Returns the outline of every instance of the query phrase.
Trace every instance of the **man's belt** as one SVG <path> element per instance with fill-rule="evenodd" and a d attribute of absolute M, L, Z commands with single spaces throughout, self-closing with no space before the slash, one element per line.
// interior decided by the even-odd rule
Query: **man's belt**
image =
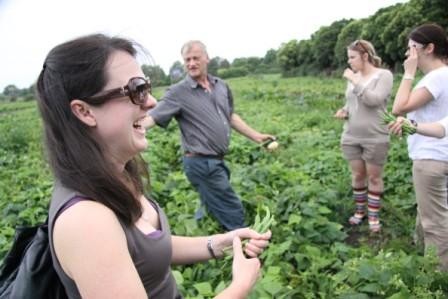
<path fill-rule="evenodd" d="M 224 155 L 213 155 L 203 154 L 197 153 L 185 152 L 185 156 L 188 157 L 197 157 L 213 159 L 217 159 L 222 160 L 224 159 Z"/>

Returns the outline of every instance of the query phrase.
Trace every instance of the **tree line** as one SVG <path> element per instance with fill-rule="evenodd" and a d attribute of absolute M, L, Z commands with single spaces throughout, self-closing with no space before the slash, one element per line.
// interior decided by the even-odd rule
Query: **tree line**
<path fill-rule="evenodd" d="M 259 74 L 280 73 L 281 71 L 277 59 L 277 50 L 271 49 L 266 52 L 265 57 L 247 57 L 235 58 L 231 64 L 227 59 L 217 56 L 210 59 L 208 66 L 208 72 L 213 75 L 218 76 L 224 79 L 234 77 L 240 77 L 252 74 Z M 183 65 L 180 61 L 176 61 L 170 68 L 167 75 L 160 66 L 143 65 L 143 70 L 144 74 L 150 77 L 151 81 L 154 86 L 162 86 L 174 83 L 182 79 L 185 74 Z"/>
<path fill-rule="evenodd" d="M 379 10 L 371 16 L 363 19 L 344 19 L 336 21 L 328 26 L 323 26 L 311 35 L 310 39 L 298 40 L 294 39 L 280 45 L 279 49 L 271 49 L 267 51 L 264 57 L 245 57 L 237 58 L 230 62 L 226 59 L 218 56 L 211 58 L 208 68 L 210 73 L 223 78 L 240 77 L 252 74 L 280 73 L 284 76 L 325 75 L 340 74 L 341 70 L 347 66 L 346 47 L 353 41 L 359 39 L 365 39 L 372 42 L 384 65 L 394 71 L 399 71 L 403 60 L 407 41 L 407 36 L 411 29 L 425 22 L 436 22 L 448 31 L 448 0 L 410 0 L 409 2 L 396 4 Z M 184 74 L 183 64 L 177 60 L 170 68 L 168 74 L 158 65 L 143 65 L 143 72 L 150 77 L 154 86 L 165 86 L 176 82 L 183 78 Z M 14 101 L 18 99 L 32 100 L 34 87 L 20 89 L 12 84 L 5 87 L 0 97 L 0 101 Z"/>
<path fill-rule="evenodd" d="M 231 63 L 225 58 L 215 57 L 210 60 L 209 67 L 209 72 L 222 78 L 237 77 L 261 73 L 280 73 L 284 76 L 325 75 L 340 74 L 342 69 L 347 66 L 346 48 L 352 42 L 358 39 L 365 39 L 370 41 L 374 46 L 385 67 L 389 68 L 393 71 L 399 71 L 403 61 L 409 32 L 415 27 L 426 22 L 435 22 L 448 30 L 448 0 L 410 0 L 409 2 L 396 4 L 379 10 L 371 16 L 363 19 L 338 20 L 327 26 L 323 26 L 311 35 L 311 39 L 299 40 L 295 39 L 282 44 L 277 50 L 273 49 L 268 50 L 264 57 L 237 58 Z M 165 75 L 162 69 L 157 66 L 153 67 L 147 66 L 145 74 L 149 75 L 156 85 L 165 85 L 175 82 L 184 76 L 182 62 L 176 61 L 170 69 L 169 74 Z"/>
<path fill-rule="evenodd" d="M 427 22 L 435 22 L 448 30 L 448 0 L 411 0 L 406 3 L 401 3 L 380 9 L 372 16 L 362 19 L 338 20 L 327 26 L 323 26 L 313 34 L 309 40 L 292 40 L 281 45 L 277 53 L 277 59 L 283 75 L 287 76 L 310 75 L 340 73 L 340 69 L 347 67 L 346 47 L 352 42 L 358 39 L 369 40 L 374 46 L 385 67 L 389 68 L 393 71 L 399 71 L 405 56 L 405 51 L 407 44 L 407 36 L 414 27 Z"/>

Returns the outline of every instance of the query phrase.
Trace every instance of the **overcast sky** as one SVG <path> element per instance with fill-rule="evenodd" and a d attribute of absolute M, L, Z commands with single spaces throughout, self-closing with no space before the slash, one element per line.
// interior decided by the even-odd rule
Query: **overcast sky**
<path fill-rule="evenodd" d="M 35 82 L 46 55 L 51 48 L 60 43 L 79 36 L 96 32 L 125 36 L 134 39 L 148 49 L 156 64 L 161 66 L 166 72 L 176 60 L 181 60 L 180 47 L 186 41 L 192 39 L 200 39 L 206 44 L 210 57 L 220 56 L 231 61 L 236 57 L 263 56 L 271 48 L 278 49 L 282 43 L 295 39 L 307 39 L 322 26 L 327 26 L 337 20 L 353 18 L 357 19 L 371 16 L 380 8 L 409 1 L 401 0 L 240 0 L 215 1 L 211 0 L 128 0 L 124 1 L 102 0 L 0 0 L 0 93 L 8 84 L 13 84 L 20 88 L 28 87 Z"/>

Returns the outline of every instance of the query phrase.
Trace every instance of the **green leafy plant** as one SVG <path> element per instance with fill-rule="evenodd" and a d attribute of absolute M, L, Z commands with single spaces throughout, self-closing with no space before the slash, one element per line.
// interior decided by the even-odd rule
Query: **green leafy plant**
<path fill-rule="evenodd" d="M 405 137 L 416 133 L 417 129 L 410 124 L 407 120 L 405 120 L 402 125 L 402 136 Z M 395 122 L 397 118 L 391 113 L 387 111 L 386 111 L 382 113 L 382 116 L 383 124 L 387 125 L 388 124 L 392 122 Z"/>
<path fill-rule="evenodd" d="M 415 198 L 412 186 L 411 164 L 405 144 L 401 142 L 392 142 L 385 168 L 384 184 L 385 188 L 382 214 L 383 230 L 381 236 L 375 238 L 369 237 L 367 225 L 354 229 L 346 224 L 353 208 L 349 167 L 341 155 L 340 140 L 343 124 L 331 116 L 343 103 L 346 82 L 340 78 L 316 77 L 282 78 L 277 75 L 264 76 L 237 78 L 227 80 L 234 94 L 235 108 L 251 126 L 262 132 L 273 134 L 281 140 L 281 149 L 273 153 L 267 152 L 238 134 L 233 134 L 226 163 L 231 170 L 231 183 L 244 204 L 247 222 L 254 227 L 259 216 L 258 225 L 269 219 L 265 207 L 269 208 L 270 218 L 276 218 L 268 225 L 273 234 L 268 248 L 261 256 L 263 262 L 261 278 L 250 295 L 249 299 L 330 298 L 446 298 L 448 274 L 438 271 L 437 256 L 422 253 L 412 242 L 416 213 Z M 43 154 L 41 136 L 42 128 L 35 102 L 0 103 L 0 261 L 10 246 L 15 226 L 22 224 L 33 224 L 44 220 L 51 194 L 53 180 Z M 187 179 L 182 168 L 182 152 L 177 125 L 173 121 L 166 130 L 155 128 L 148 132 L 149 148 L 143 155 L 150 167 L 151 185 L 150 195 L 165 209 L 173 234 L 193 236 L 222 233 L 219 223 L 209 215 L 199 221 L 194 220 L 194 213 L 200 201 L 199 196 Z M 180 291 L 185 298 L 211 298 L 228 285 L 231 277 L 231 265 L 223 260 L 211 260 L 206 263 L 173 267 L 173 273 Z M 156 94 L 161 95 L 164 90 L 158 89 Z"/>

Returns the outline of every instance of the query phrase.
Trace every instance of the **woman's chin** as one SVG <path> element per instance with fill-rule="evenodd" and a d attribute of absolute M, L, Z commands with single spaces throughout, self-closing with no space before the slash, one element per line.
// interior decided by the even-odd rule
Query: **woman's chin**
<path fill-rule="evenodd" d="M 145 140 L 140 140 L 136 142 L 134 142 L 134 147 L 133 145 L 134 150 L 133 150 L 135 154 L 136 155 L 144 151 L 148 148 L 148 142 L 145 138 Z"/>
<path fill-rule="evenodd" d="M 138 151 L 139 149 L 139 152 L 145 151 L 148 147 L 149 146 L 147 141 L 143 142 L 145 143 L 139 144 Z"/>

